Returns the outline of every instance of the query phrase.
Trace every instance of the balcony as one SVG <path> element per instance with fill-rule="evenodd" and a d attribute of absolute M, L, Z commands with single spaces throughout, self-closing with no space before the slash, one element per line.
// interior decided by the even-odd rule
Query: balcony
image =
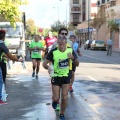
<path fill-rule="evenodd" d="M 74 26 L 76 26 L 82 22 L 76 21 L 74 21 L 70 23 Z"/>
<path fill-rule="evenodd" d="M 80 7 L 75 7 L 71 8 L 71 13 L 81 13 L 81 11 Z"/>

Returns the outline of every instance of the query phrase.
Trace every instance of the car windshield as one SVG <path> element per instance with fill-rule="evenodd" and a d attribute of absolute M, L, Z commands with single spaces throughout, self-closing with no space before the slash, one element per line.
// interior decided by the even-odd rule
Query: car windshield
<path fill-rule="evenodd" d="M 95 43 L 100 44 L 104 44 L 104 41 L 102 40 L 96 40 Z"/>
<path fill-rule="evenodd" d="M 13 28 L 12 26 L 5 24 L 7 25 L 0 25 L 0 29 L 7 31 L 6 32 L 6 37 L 18 37 L 22 36 L 22 32 L 20 30 L 20 26 L 16 26 L 16 28 Z"/>

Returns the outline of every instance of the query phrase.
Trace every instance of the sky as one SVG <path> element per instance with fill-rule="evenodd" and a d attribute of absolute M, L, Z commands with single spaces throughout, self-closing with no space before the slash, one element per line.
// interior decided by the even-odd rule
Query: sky
<path fill-rule="evenodd" d="M 25 12 L 26 16 L 26 20 L 30 19 L 30 18 L 34 20 L 37 26 L 39 26 L 41 28 L 50 28 L 51 24 L 52 24 L 59 19 L 61 22 L 66 21 L 66 14 L 67 16 L 67 21 L 69 21 L 69 6 L 68 1 L 70 0 L 60 0 L 62 1 L 58 0 L 28 0 L 29 4 L 25 5 L 23 5 L 20 7 L 20 11 Z M 67 9 L 67 13 L 66 11 Z"/>

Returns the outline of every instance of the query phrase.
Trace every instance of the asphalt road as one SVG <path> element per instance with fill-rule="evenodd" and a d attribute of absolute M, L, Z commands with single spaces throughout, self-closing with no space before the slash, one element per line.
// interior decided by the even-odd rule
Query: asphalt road
<path fill-rule="evenodd" d="M 66 120 L 120 120 L 120 76 L 119 72 L 120 68 L 120 54 L 115 52 L 111 56 L 107 56 L 105 51 L 94 51 L 81 49 L 83 56 L 79 57 L 80 65 L 81 66 L 77 67 L 75 81 L 73 86 L 74 92 L 69 94 L 68 104 L 65 115 L 66 115 Z M 7 75 L 7 91 L 8 95 L 7 100 L 8 105 L 0 105 L 0 120 L 59 120 L 59 112 L 54 111 L 51 106 L 51 95 L 52 95 L 51 91 L 50 78 L 46 70 L 41 67 L 38 80 L 34 80 L 31 78 L 32 68 L 31 70 L 32 65 L 29 58 L 27 59 L 26 64 L 27 69 L 23 69 L 20 63 L 16 63 L 12 66 L 12 70 L 8 71 L 9 75 Z"/>

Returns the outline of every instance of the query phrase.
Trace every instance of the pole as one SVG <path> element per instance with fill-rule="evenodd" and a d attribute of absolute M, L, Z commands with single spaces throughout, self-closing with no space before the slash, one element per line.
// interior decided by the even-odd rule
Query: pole
<path fill-rule="evenodd" d="M 89 0 L 88 1 L 88 41 L 89 39 Z"/>
<path fill-rule="evenodd" d="M 66 1 L 66 28 L 67 26 L 67 0 Z"/>

